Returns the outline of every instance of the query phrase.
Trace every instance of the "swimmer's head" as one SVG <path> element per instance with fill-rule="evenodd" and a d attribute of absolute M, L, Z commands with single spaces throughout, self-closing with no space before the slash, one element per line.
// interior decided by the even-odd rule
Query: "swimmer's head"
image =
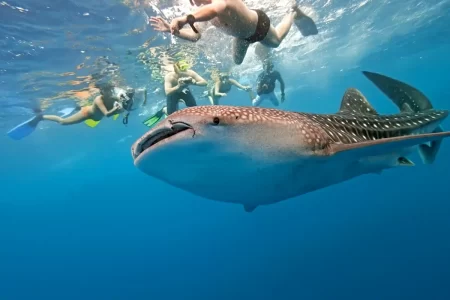
<path fill-rule="evenodd" d="M 129 99 L 132 99 L 134 96 L 135 92 L 134 88 L 128 87 L 126 87 L 126 94 Z"/>
<path fill-rule="evenodd" d="M 272 62 L 269 60 L 265 60 L 263 64 L 263 68 L 265 72 L 269 73 L 273 70 L 274 66 Z"/>
<path fill-rule="evenodd" d="M 174 68 L 176 73 L 180 72 L 184 72 L 188 70 L 190 66 L 189 65 L 185 60 L 180 60 L 174 64 Z"/>
<path fill-rule="evenodd" d="M 219 76 L 220 80 L 228 80 L 230 76 L 229 75 L 228 73 L 222 72 L 218 74 L 220 75 Z"/>
<path fill-rule="evenodd" d="M 104 97 L 109 98 L 114 96 L 114 90 L 115 86 L 113 84 L 109 83 L 96 83 L 96 88 L 98 88 L 100 92 L 100 94 Z"/>

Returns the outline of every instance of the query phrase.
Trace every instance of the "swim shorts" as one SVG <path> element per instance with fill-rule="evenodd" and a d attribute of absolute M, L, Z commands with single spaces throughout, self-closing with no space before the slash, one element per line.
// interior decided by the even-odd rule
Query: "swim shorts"
<path fill-rule="evenodd" d="M 256 29 L 254 34 L 248 38 L 245 39 L 247 42 L 252 43 L 258 42 L 263 40 L 266 36 L 270 28 L 270 20 L 269 18 L 263 11 L 259 10 L 253 10 L 257 13 L 258 16 L 258 20 Z"/>

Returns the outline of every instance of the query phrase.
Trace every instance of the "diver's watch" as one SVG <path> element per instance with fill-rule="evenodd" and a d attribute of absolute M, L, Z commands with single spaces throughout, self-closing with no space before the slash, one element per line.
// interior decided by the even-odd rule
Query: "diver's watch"
<path fill-rule="evenodd" d="M 196 21 L 195 17 L 191 14 L 187 15 L 186 18 L 187 22 L 195 33 L 198 33 L 198 31 L 195 27 L 194 24 Z"/>

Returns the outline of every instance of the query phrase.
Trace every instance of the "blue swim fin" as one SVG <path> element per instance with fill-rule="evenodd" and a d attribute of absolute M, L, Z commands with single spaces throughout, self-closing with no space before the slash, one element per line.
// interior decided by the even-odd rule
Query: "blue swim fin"
<path fill-rule="evenodd" d="M 31 134 L 35 129 L 39 122 L 43 119 L 41 114 L 38 115 L 22 123 L 10 130 L 7 134 L 9 137 L 15 140 L 20 140 L 25 137 Z"/>

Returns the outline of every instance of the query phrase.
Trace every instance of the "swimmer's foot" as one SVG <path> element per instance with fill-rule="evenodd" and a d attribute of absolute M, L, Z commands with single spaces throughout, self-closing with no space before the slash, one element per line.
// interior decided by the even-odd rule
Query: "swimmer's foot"
<path fill-rule="evenodd" d="M 302 11 L 297 5 L 298 4 L 294 4 L 291 8 L 291 12 L 295 13 L 294 19 L 297 20 L 301 19 L 302 17 L 306 16 Z"/>
<path fill-rule="evenodd" d="M 318 34 L 318 30 L 316 25 L 314 21 L 301 10 L 297 5 L 293 5 L 291 9 L 291 11 L 295 13 L 294 20 L 295 24 L 300 31 L 303 36 L 317 35 Z"/>

